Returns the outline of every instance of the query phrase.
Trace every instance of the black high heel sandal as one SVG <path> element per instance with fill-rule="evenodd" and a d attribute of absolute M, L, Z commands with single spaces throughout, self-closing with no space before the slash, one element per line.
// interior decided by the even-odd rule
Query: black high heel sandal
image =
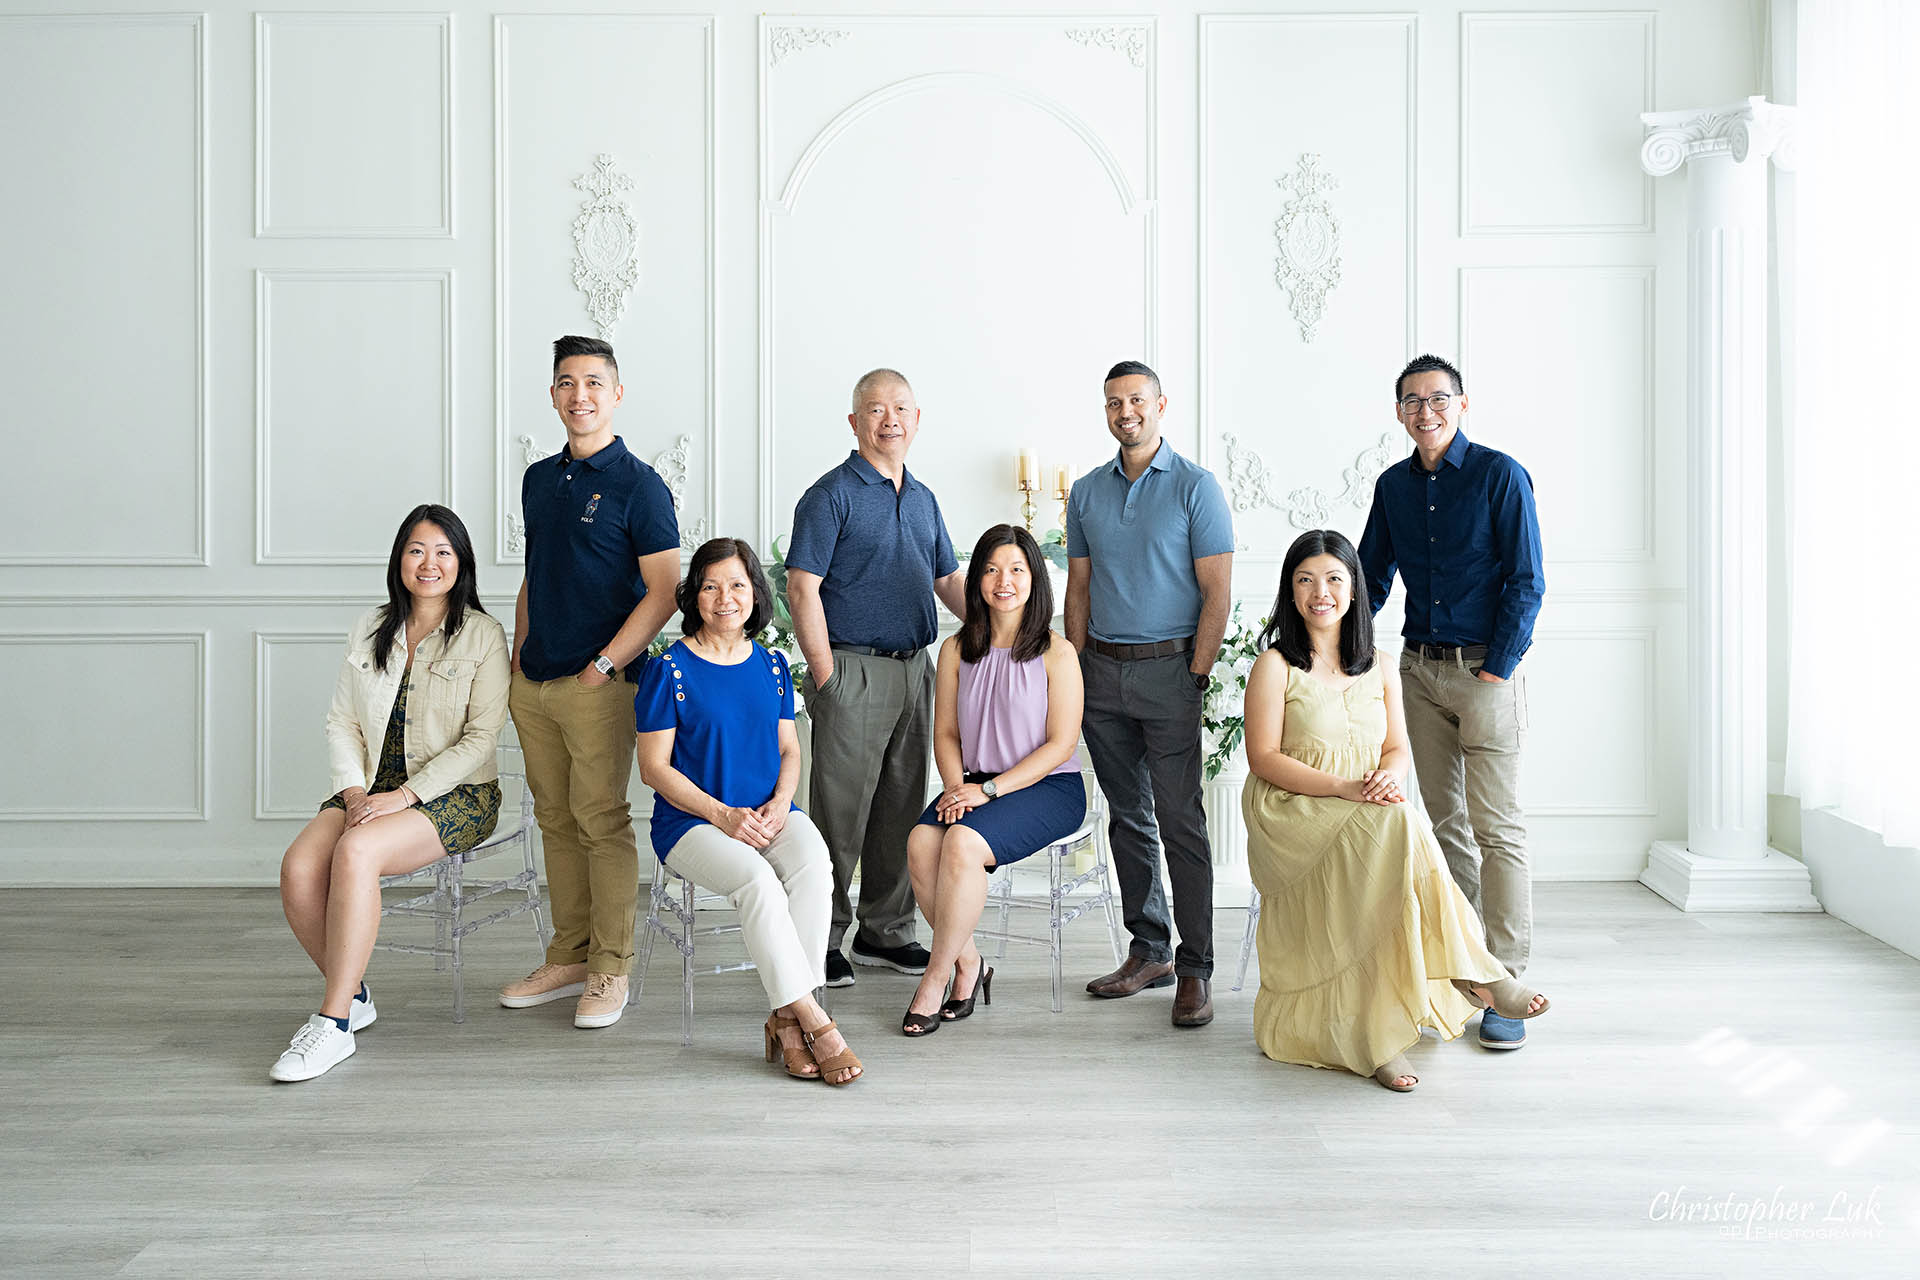
<path fill-rule="evenodd" d="M 973 990 L 965 1000 L 951 999 L 943 1004 L 939 1012 L 942 1020 L 953 1021 L 969 1017 L 974 1011 L 976 999 L 987 1005 L 991 1004 L 990 984 L 994 972 L 982 954 Z"/>

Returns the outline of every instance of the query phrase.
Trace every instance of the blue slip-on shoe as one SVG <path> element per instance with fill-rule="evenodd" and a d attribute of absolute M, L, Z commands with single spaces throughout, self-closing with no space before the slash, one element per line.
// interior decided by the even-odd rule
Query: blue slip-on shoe
<path fill-rule="evenodd" d="M 1493 1050 L 1510 1050 L 1522 1047 L 1526 1041 L 1525 1021 L 1518 1019 L 1506 1017 L 1490 1009 L 1483 1011 L 1478 1034 L 1478 1042 L 1482 1047 Z"/>

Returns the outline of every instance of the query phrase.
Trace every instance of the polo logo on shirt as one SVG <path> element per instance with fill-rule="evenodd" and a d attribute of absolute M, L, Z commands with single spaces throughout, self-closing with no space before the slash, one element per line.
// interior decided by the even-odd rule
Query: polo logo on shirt
<path fill-rule="evenodd" d="M 580 518 L 583 523 L 593 523 L 596 509 L 601 497 L 600 493 L 593 493 Z"/>

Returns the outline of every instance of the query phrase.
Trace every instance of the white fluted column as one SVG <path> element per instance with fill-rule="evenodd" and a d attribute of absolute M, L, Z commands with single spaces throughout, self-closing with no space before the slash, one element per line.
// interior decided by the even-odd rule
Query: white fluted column
<path fill-rule="evenodd" d="M 1769 847 L 1767 836 L 1767 680 L 1768 157 L 1791 169 L 1793 111 L 1755 97 L 1723 108 L 1646 114 L 1641 165 L 1656 177 L 1685 170 L 1688 187 L 1689 684 L 1688 835 L 1686 843 L 1657 842 L 1641 881 L 1685 910 L 1818 910 L 1804 864 Z"/>

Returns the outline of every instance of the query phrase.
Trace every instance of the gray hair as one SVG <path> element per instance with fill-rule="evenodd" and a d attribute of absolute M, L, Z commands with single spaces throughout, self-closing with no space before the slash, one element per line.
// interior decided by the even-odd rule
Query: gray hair
<path fill-rule="evenodd" d="M 871 394 L 879 387 L 896 382 L 907 389 L 911 395 L 912 390 L 911 385 L 905 377 L 897 371 L 889 368 L 876 368 L 863 375 L 856 383 L 852 393 L 851 411 L 858 413 Z"/>

